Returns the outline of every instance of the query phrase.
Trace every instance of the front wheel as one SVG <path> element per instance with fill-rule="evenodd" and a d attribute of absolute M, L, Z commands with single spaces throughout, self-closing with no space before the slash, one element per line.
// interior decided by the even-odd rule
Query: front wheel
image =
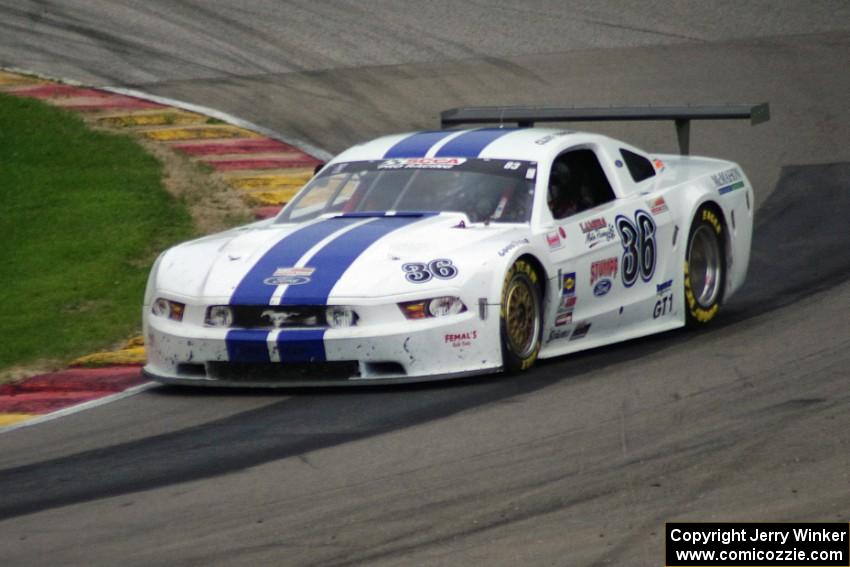
<path fill-rule="evenodd" d="M 693 221 L 689 235 L 684 270 L 684 290 L 688 326 L 698 326 L 709 322 L 717 315 L 723 297 L 726 275 L 726 266 L 724 250 L 724 227 L 714 210 L 704 207 L 699 210 Z"/>
<path fill-rule="evenodd" d="M 508 271 L 505 277 L 501 306 L 501 339 L 504 368 L 506 372 L 517 372 L 531 367 L 537 358 L 541 343 L 542 324 L 540 278 L 533 266 L 525 260 L 518 260 Z"/>

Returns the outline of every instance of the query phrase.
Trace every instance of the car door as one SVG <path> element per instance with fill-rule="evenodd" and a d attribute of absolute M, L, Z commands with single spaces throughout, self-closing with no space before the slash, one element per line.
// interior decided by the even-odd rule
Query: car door
<path fill-rule="evenodd" d="M 560 276 L 560 296 L 549 312 L 550 331 L 544 339 L 549 343 L 559 341 L 565 346 L 582 347 L 577 341 L 599 343 L 629 332 L 629 328 L 642 319 L 642 309 L 639 305 L 647 300 L 658 257 L 657 224 L 639 193 L 617 196 L 600 160 L 608 157 L 598 148 L 590 146 L 568 149 L 554 160 L 551 168 L 549 202 L 555 231 L 564 236 L 562 247 L 550 251 L 552 262 L 557 266 Z"/>

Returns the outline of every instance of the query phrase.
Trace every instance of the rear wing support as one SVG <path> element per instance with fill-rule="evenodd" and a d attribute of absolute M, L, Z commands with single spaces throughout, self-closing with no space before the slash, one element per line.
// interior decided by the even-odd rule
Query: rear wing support
<path fill-rule="evenodd" d="M 523 107 L 519 106 L 501 107 L 471 107 L 446 110 L 441 113 L 441 127 L 445 128 L 462 124 L 516 124 L 520 127 L 532 127 L 537 122 L 571 122 L 672 120 L 675 124 L 680 152 L 683 156 L 689 154 L 690 124 L 691 120 L 714 120 L 749 119 L 753 126 L 768 121 L 770 117 L 769 103 L 754 105 L 679 106 L 611 107 L 585 108 L 577 107 Z"/>

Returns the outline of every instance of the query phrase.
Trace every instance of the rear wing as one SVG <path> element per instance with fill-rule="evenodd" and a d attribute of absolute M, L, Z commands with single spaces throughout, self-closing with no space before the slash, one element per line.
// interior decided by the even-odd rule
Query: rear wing
<path fill-rule="evenodd" d="M 671 120 L 675 123 L 680 152 L 683 156 L 689 154 L 690 121 L 695 120 L 714 120 L 749 119 L 753 126 L 770 120 L 769 103 L 754 105 L 666 106 L 603 107 L 593 108 L 569 107 L 523 107 L 519 106 L 499 107 L 471 107 L 446 110 L 441 113 L 441 128 L 463 124 L 486 124 L 497 123 L 501 126 L 507 123 L 515 123 L 520 127 L 531 127 L 537 122 L 566 122 Z"/>

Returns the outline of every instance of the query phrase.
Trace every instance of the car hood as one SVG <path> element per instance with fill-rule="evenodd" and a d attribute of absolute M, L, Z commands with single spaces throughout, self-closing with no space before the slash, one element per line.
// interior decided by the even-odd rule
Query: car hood
<path fill-rule="evenodd" d="M 265 305 L 272 303 L 308 305 L 318 305 L 391 296 L 422 295 L 437 289 L 460 288 L 496 264 L 501 265 L 506 247 L 528 235 L 528 225 L 470 224 L 463 214 L 345 215 L 323 218 L 303 224 L 277 224 L 267 221 L 179 245 L 164 254 L 154 279 L 158 291 L 181 297 L 225 304 Z"/>

